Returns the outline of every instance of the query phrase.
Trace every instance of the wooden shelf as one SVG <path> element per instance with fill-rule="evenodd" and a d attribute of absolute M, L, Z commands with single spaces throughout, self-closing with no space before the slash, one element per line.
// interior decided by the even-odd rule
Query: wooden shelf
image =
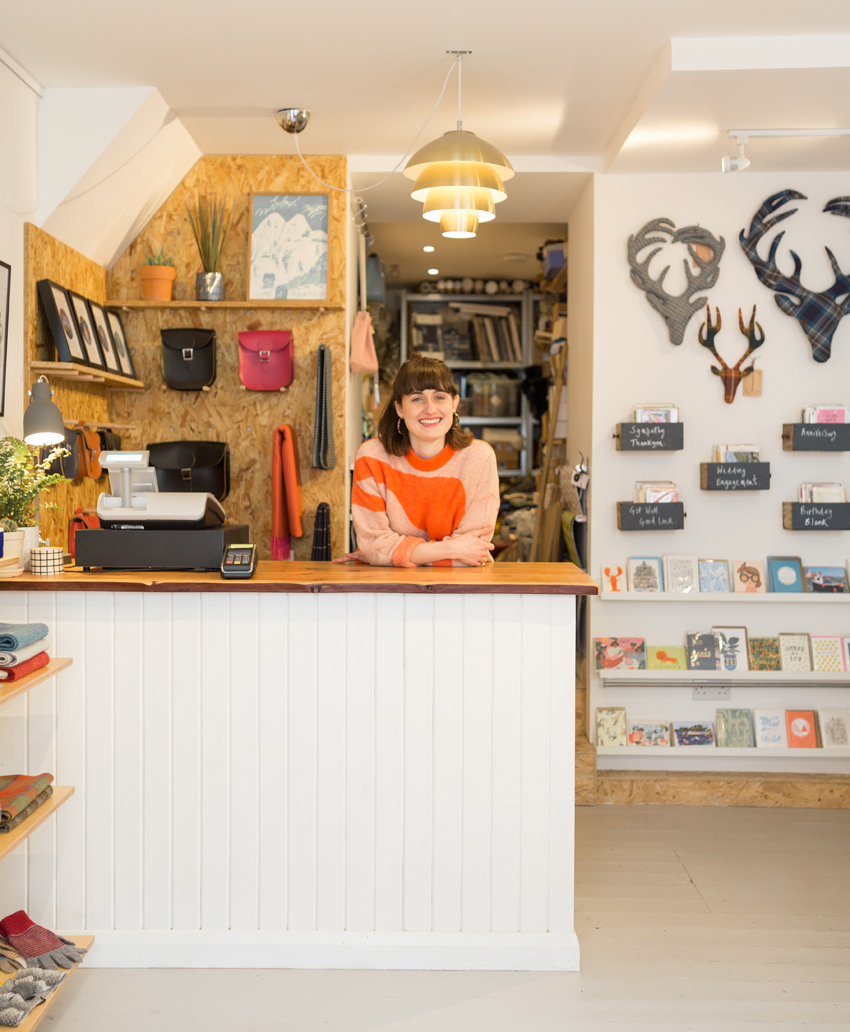
<path fill-rule="evenodd" d="M 68 976 L 56 990 L 42 1003 L 38 1005 L 30 1012 L 28 1016 L 18 1027 L 18 1032 L 33 1032 L 42 1022 L 59 996 L 67 986 L 79 966 L 76 964 L 65 972 Z M 72 933 L 64 933 L 65 937 L 71 940 L 78 946 L 89 951 L 96 939 L 93 935 Z M 0 979 L 13 979 L 14 975 L 0 975 Z"/>
<path fill-rule="evenodd" d="M 734 592 L 702 592 L 688 593 L 666 592 L 620 592 L 602 591 L 599 596 L 602 601 L 670 603 L 739 603 L 824 603 L 849 605 L 850 595 L 843 593 L 806 593 L 776 592 L 756 593 Z"/>
<path fill-rule="evenodd" d="M 524 368 L 523 362 L 491 362 L 450 360 L 445 362 L 448 368 L 455 370 L 518 370 Z"/>
<path fill-rule="evenodd" d="M 72 786 L 54 786 L 53 794 L 47 802 L 43 804 L 26 819 L 10 832 L 0 835 L 0 860 L 4 859 L 10 854 L 72 796 L 76 789 Z"/>
<path fill-rule="evenodd" d="M 144 382 L 104 370 L 82 365 L 76 363 L 56 362 L 33 362 L 30 366 L 31 372 L 46 375 L 49 379 L 82 382 L 104 383 L 111 386 L 127 389 L 140 390 L 145 388 Z"/>
<path fill-rule="evenodd" d="M 65 669 L 71 666 L 73 661 L 71 658 L 57 658 L 50 660 L 47 666 L 39 669 L 17 681 L 8 683 L 0 682 L 0 707 Z"/>
<path fill-rule="evenodd" d="M 108 308 L 124 311 L 141 310 L 231 310 L 276 309 L 341 310 L 345 307 L 344 303 L 323 300 L 285 299 L 284 300 L 218 301 L 173 300 L 168 302 L 139 300 L 109 300 L 104 304 Z"/>
<path fill-rule="evenodd" d="M 666 758 L 673 754 L 679 757 L 696 758 L 700 756 L 747 758 L 760 761 L 766 758 L 793 758 L 798 759 L 825 758 L 850 758 L 850 747 L 803 748 L 769 747 L 738 748 L 734 747 L 671 747 L 611 746 L 595 746 L 597 755 L 615 756 L 627 754 L 634 759 L 638 755 L 644 755 L 648 758 L 659 754 Z"/>
<path fill-rule="evenodd" d="M 594 671 L 600 678 L 605 686 L 618 687 L 640 687 L 648 684 L 654 687 L 683 687 L 690 688 L 710 682 L 716 682 L 734 687 L 827 687 L 850 688 L 850 672 L 807 672 L 759 671 L 745 670 L 735 671 L 713 670 L 612 670 Z"/>

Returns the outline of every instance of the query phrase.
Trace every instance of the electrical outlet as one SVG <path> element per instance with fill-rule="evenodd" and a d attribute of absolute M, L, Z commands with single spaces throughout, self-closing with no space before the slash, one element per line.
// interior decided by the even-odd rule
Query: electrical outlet
<path fill-rule="evenodd" d="M 692 687 L 692 697 L 694 701 L 731 701 L 731 686 L 719 684 L 706 684 Z"/>

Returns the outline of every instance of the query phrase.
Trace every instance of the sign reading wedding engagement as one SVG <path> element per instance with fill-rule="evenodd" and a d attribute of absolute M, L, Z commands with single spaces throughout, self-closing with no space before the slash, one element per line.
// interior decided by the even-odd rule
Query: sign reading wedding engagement
<path fill-rule="evenodd" d="M 321 195 L 290 195 L 252 194 L 250 199 L 251 227 L 248 300 L 327 300 L 328 228 L 328 197 Z"/>

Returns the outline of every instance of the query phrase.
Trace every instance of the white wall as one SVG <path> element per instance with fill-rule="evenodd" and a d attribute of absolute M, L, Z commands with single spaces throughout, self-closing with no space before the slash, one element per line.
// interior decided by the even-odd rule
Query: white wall
<path fill-rule="evenodd" d="M 23 401 L 23 257 L 23 223 L 35 219 L 37 203 L 36 173 L 37 161 L 37 94 L 4 64 L 0 64 L 0 259 L 11 266 L 11 291 L 4 415 L 0 420 L 0 436 L 20 436 L 22 429 Z"/>
<path fill-rule="evenodd" d="M 604 562 L 622 563 L 630 555 L 659 556 L 668 551 L 731 559 L 799 554 L 805 563 L 843 564 L 850 551 L 847 533 L 795 533 L 782 528 L 782 501 L 793 501 L 802 480 L 841 481 L 850 489 L 850 463 L 846 454 L 782 452 L 780 436 L 783 422 L 799 421 L 802 405 L 818 401 L 850 403 L 850 316 L 839 325 L 830 362 L 816 363 L 799 323 L 779 311 L 771 292 L 759 282 L 737 239 L 767 196 L 787 187 L 802 191 L 810 200 L 797 203 L 798 213 L 780 225 L 788 231 L 779 249 L 779 265 L 791 273 L 790 245 L 803 258 L 802 282 L 819 291 L 834 281 L 823 245 L 831 247 L 843 269 L 850 271 L 850 222 L 821 212 L 827 200 L 850 193 L 848 176 L 830 173 L 744 174 L 736 175 L 604 175 L 595 177 L 594 294 L 593 446 L 590 573 L 598 575 Z M 718 283 L 708 294 L 712 307 L 719 306 L 724 324 L 716 342 L 719 353 L 732 365 L 747 348 L 736 322 L 739 305 L 748 317 L 754 303 L 767 338 L 756 363 L 765 374 L 762 398 L 738 396 L 732 405 L 724 404 L 722 382 L 709 371 L 713 356 L 696 341 L 702 317 L 692 319 L 681 347 L 671 345 L 665 324 L 630 279 L 626 251 L 627 238 L 646 222 L 665 215 L 680 227 L 698 222 L 727 241 Z M 751 605 L 614 603 L 592 598 L 591 636 L 644 635 L 651 644 L 684 644 L 684 634 L 723 623 L 746 625 L 754 636 L 784 631 L 850 633 L 850 620 L 843 606 L 801 604 Z M 699 463 L 710 460 L 714 442 L 756 442 L 771 465 L 771 490 L 736 494 L 699 490 Z M 685 450 L 651 454 L 616 452 L 612 433 L 637 402 L 675 402 L 685 425 Z M 677 482 L 687 515 L 684 531 L 625 533 L 617 530 L 616 502 L 632 499 L 635 480 L 668 479 Z M 596 677 L 591 706 L 623 704 L 634 718 L 712 718 L 719 702 L 693 702 L 687 689 L 601 689 Z M 850 704 L 850 689 L 733 690 L 732 706 L 812 707 Z M 673 294 L 682 290 L 680 258 L 674 253 L 666 287 Z M 666 263 L 659 254 L 651 269 L 656 277 Z M 779 769 L 801 770 L 799 762 L 787 761 Z M 600 766 L 613 765 L 600 756 Z"/>

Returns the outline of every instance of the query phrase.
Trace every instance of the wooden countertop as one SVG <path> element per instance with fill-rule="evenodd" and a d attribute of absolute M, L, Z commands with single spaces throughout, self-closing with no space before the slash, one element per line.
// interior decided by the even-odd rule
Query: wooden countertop
<path fill-rule="evenodd" d="M 263 561 L 251 580 L 225 580 L 217 573 L 169 572 L 84 572 L 76 568 L 58 576 L 35 576 L 25 573 L 18 577 L 0 579 L 0 590 L 11 591 L 212 592 L 308 593 L 333 592 L 444 593 L 463 594 L 598 594 L 598 585 L 572 563 L 490 563 L 480 568 L 439 568 L 421 567 L 408 569 L 370 566 L 359 563 L 337 564 L 326 562 L 281 562 Z"/>

